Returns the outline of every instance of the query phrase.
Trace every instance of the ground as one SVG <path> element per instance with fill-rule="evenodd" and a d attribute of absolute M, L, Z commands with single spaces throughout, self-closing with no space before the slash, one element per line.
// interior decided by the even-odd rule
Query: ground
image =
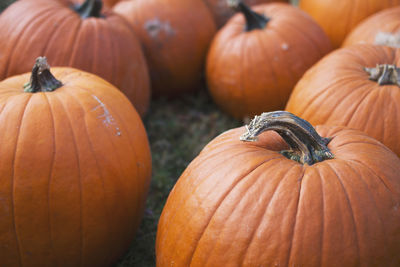
<path fill-rule="evenodd" d="M 130 249 L 114 267 L 126 267 L 130 266 L 141 267 L 148 267 L 155 266 L 155 244 L 157 225 L 163 207 L 170 191 L 183 171 L 207 143 L 221 133 L 229 129 L 243 125 L 241 121 L 236 120 L 220 111 L 210 97 L 205 89 L 186 95 L 179 99 L 172 100 L 158 99 L 152 101 L 150 109 L 144 120 L 151 147 L 153 168 L 152 181 L 146 205 L 146 209 L 143 220 Z"/>

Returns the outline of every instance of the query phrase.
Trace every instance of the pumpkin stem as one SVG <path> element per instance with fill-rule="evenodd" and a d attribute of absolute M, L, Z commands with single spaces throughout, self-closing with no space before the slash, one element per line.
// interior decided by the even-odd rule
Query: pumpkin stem
<path fill-rule="evenodd" d="M 365 71 L 370 75 L 369 79 L 375 81 L 380 85 L 396 85 L 400 87 L 400 68 L 397 68 L 396 65 L 382 64 L 378 65 L 374 68 L 364 68 Z"/>
<path fill-rule="evenodd" d="M 50 66 L 48 65 L 46 57 L 38 57 L 32 70 L 30 81 L 24 85 L 24 91 L 33 93 L 40 92 L 50 92 L 55 90 L 63 85 L 60 81 L 55 78 L 50 71 Z"/>
<path fill-rule="evenodd" d="M 312 165 L 315 163 L 334 158 L 334 156 L 330 151 L 327 146 L 331 139 L 322 137 L 317 133 L 310 123 L 286 111 L 276 111 L 274 112 L 267 112 L 255 117 L 246 127 L 246 132 L 240 136 L 240 141 L 256 141 L 258 135 L 267 130 L 274 130 L 282 137 L 289 146 L 291 150 L 286 150 L 279 152 L 289 159 L 294 160 L 302 164 Z"/>
<path fill-rule="evenodd" d="M 228 6 L 238 11 L 242 12 L 245 17 L 246 21 L 246 26 L 245 31 L 251 31 L 257 29 L 264 29 L 267 24 L 270 20 L 271 19 L 267 17 L 254 11 L 240 0 L 227 0 Z"/>
<path fill-rule="evenodd" d="M 85 2 L 80 5 L 79 4 L 73 7 L 74 10 L 79 14 L 82 19 L 85 19 L 90 17 L 94 17 L 98 18 L 102 17 L 101 13 L 103 2 L 102 4 L 102 0 L 85 0 Z"/>

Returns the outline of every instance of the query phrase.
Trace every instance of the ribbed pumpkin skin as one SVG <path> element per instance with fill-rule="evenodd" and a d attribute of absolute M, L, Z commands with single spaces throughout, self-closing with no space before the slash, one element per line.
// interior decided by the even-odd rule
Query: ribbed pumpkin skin
<path fill-rule="evenodd" d="M 381 10 L 399 5 L 400 4 L 400 0 L 373 0 L 371 1 L 361 0 L 300 0 L 299 5 L 300 8 L 308 13 L 320 24 L 331 40 L 333 45 L 335 48 L 340 47 L 347 34 L 364 19 L 373 14 Z"/>
<path fill-rule="evenodd" d="M 203 1 L 207 4 L 213 15 L 218 28 L 221 28 L 228 20 L 231 17 L 235 14 L 235 11 L 227 5 L 228 0 L 205 0 Z M 260 4 L 274 2 L 288 2 L 288 0 L 243 0 L 243 4 L 244 3 L 250 6 Z"/>
<path fill-rule="evenodd" d="M 354 28 L 349 34 L 344 41 L 342 47 L 360 43 L 380 44 L 385 40 L 382 37 L 382 33 L 398 34 L 400 30 L 400 7 L 396 7 L 387 9 L 377 13 L 369 17 L 363 21 Z"/>
<path fill-rule="evenodd" d="M 325 267 L 372 266 L 400 266 L 400 178 L 400 161 L 395 154 L 378 142 L 359 131 L 335 127 L 316 127 L 319 135 L 334 137 L 328 146 L 336 158 L 311 165 L 302 165 L 286 158 L 276 151 L 286 148 L 281 138 L 273 132 L 264 132 L 256 143 L 242 143 L 238 137 L 245 131 L 243 127 L 226 132 L 219 136 L 206 146 L 199 156 L 195 158 L 184 172 L 171 192 L 161 216 L 158 227 L 156 246 L 157 266 L 290 266 Z"/>
<path fill-rule="evenodd" d="M 369 75 L 362 68 L 367 67 L 374 67 L 378 64 L 393 64 L 400 65 L 400 51 L 389 47 L 364 44 L 341 49 L 330 54 L 309 70 L 305 74 L 296 86 L 286 106 L 286 110 L 308 121 L 312 124 L 342 125 L 361 130 L 383 143 L 400 156 L 400 143 L 397 138 L 400 131 L 400 88 L 395 85 L 384 85 L 380 86 L 374 81 L 369 80 Z"/>
<path fill-rule="evenodd" d="M 24 93 L 21 86 L 29 80 L 29 74 L 9 78 L 0 83 L 0 138 L 1 142 L 0 159 L 0 266 L 111 266 L 129 247 L 142 216 L 150 179 L 151 167 L 150 151 L 145 130 L 139 116 L 125 96 L 109 83 L 91 74 L 68 68 L 52 68 L 51 72 L 65 84 L 54 92 L 38 93 Z"/>
<path fill-rule="evenodd" d="M 296 8 L 287 4 L 277 3 L 259 5 L 252 8 L 255 12 L 262 13 L 271 19 L 263 30 L 258 29 L 247 32 L 243 30 L 245 26 L 244 16 L 240 14 L 235 15 L 216 35 L 211 45 L 207 58 L 206 74 L 208 87 L 213 99 L 224 111 L 237 118 L 256 115 L 262 112 L 283 109 L 295 84 L 309 67 L 331 50 L 330 42 L 322 30 L 308 15 Z"/>
<path fill-rule="evenodd" d="M 69 8 L 70 4 L 65 1 L 43 0 L 18 1 L 9 7 L 0 17 L 0 76 L 0 80 L 14 75 L 31 71 L 33 63 L 38 56 L 46 56 L 53 66 L 69 66 L 96 74 L 110 82 L 122 91 L 132 102 L 140 114 L 144 115 L 148 108 L 150 97 L 150 83 L 147 65 L 139 43 L 132 29 L 126 21 L 110 12 L 105 12 L 105 18 L 95 18 L 81 19 L 78 14 Z"/>
<path fill-rule="evenodd" d="M 152 86 L 152 91 L 155 96 L 164 96 L 173 97 L 198 88 L 202 77 L 205 59 L 208 48 L 212 38 L 216 31 L 216 27 L 211 14 L 203 0 L 192 0 L 188 1 L 176 0 L 129 0 L 120 2 L 112 9 L 127 19 L 134 28 L 142 44 L 149 67 Z"/>

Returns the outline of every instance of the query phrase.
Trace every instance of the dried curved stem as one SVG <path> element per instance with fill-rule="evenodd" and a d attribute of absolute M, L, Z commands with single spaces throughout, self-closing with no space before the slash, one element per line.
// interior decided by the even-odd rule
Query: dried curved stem
<path fill-rule="evenodd" d="M 246 132 L 239 139 L 243 141 L 256 141 L 258 135 L 265 131 L 272 130 L 276 131 L 285 141 L 289 145 L 290 150 L 280 152 L 289 159 L 297 161 L 302 164 L 306 164 L 311 165 L 334 157 L 327 146 L 331 139 L 322 137 L 317 133 L 310 123 L 286 111 L 277 111 L 272 112 L 263 113 L 259 116 L 256 116 L 246 127 Z"/>

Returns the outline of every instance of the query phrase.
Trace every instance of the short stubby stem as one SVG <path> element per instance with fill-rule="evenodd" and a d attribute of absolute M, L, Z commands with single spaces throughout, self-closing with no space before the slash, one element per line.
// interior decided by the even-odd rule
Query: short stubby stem
<path fill-rule="evenodd" d="M 331 139 L 322 137 L 317 133 L 310 123 L 296 116 L 289 112 L 283 111 L 276 111 L 274 112 L 267 112 L 255 117 L 246 127 L 246 132 L 239 139 L 243 141 L 256 141 L 258 135 L 265 131 L 272 130 L 277 132 L 289 146 L 290 150 L 281 151 L 281 154 L 290 159 L 298 162 L 302 164 L 312 165 L 325 160 L 335 158 L 327 146 Z"/>
<path fill-rule="evenodd" d="M 254 11 L 240 0 L 227 0 L 228 6 L 243 13 L 245 17 L 246 21 L 246 26 L 245 30 L 247 31 L 251 31 L 257 29 L 264 29 L 269 21 L 271 19 L 267 17 Z"/>
<path fill-rule="evenodd" d="M 379 65 L 378 65 L 374 68 L 364 68 L 365 71 L 370 75 L 369 79 L 375 81 L 380 85 L 396 85 L 400 87 L 400 69 L 399 67 L 398 69 L 396 65 L 383 64 Z"/>
<path fill-rule="evenodd" d="M 30 81 L 24 85 L 24 91 L 32 93 L 41 92 L 49 92 L 53 91 L 62 86 L 62 83 L 54 77 L 50 71 L 50 66 L 48 65 L 46 57 L 38 57 L 32 70 Z"/>
<path fill-rule="evenodd" d="M 102 7 L 103 5 L 102 0 L 86 0 L 85 2 L 80 5 L 77 5 L 72 8 L 79 14 L 82 19 L 85 19 L 91 17 L 100 18 L 102 17 L 101 13 Z"/>

